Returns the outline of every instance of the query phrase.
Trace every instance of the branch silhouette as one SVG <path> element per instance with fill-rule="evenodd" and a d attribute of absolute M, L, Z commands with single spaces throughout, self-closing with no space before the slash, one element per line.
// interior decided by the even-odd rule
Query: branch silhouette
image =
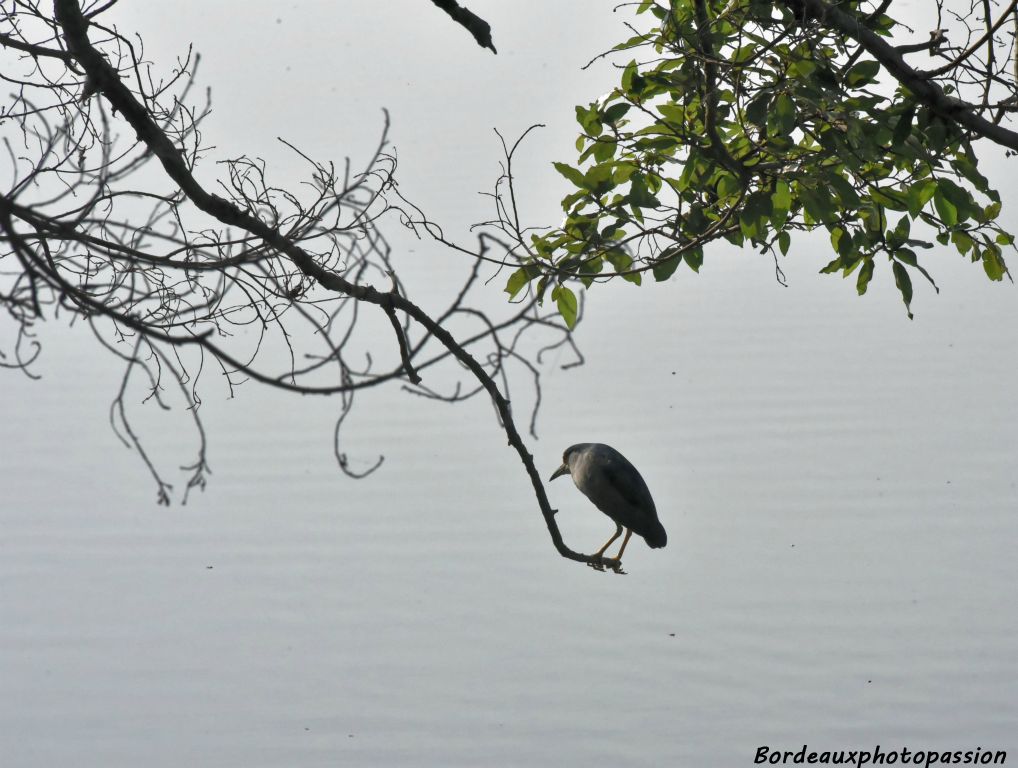
<path fill-rule="evenodd" d="M 386 153 L 388 124 L 368 169 L 358 174 L 313 160 L 283 141 L 311 167 L 310 200 L 270 183 L 264 162 L 246 156 L 223 162 L 227 175 L 213 192 L 195 176 L 202 153 L 199 127 L 210 107 L 187 107 L 199 57 L 189 54 L 166 82 L 155 79 L 130 40 L 98 22 L 99 11 L 85 15 L 78 0 L 55 0 L 52 18 L 31 5 L 5 14 L 13 30 L 0 36 L 0 46 L 19 53 L 28 72 L 19 94 L 0 121 L 19 128 L 25 145 L 37 149 L 26 170 L 26 158 L 8 151 L 13 181 L 0 190 L 0 260 L 11 257 L 17 266 L 0 294 L 0 303 L 19 326 L 18 338 L 0 363 L 29 373 L 41 349 L 33 334 L 36 322 L 60 314 L 87 323 L 101 343 L 126 364 L 121 386 L 111 408 L 111 422 L 124 443 L 136 449 L 156 481 L 160 503 L 169 503 L 172 487 L 145 449 L 126 406 L 128 389 L 139 382 L 160 407 L 169 408 L 164 379 L 174 380 L 199 432 L 199 448 L 183 494 L 205 486 L 209 472 L 198 382 L 206 367 L 218 368 L 231 391 L 246 378 L 292 392 L 340 397 L 335 453 L 341 469 L 354 477 L 375 471 L 381 458 L 365 472 L 356 472 L 339 445 L 338 433 L 358 391 L 394 381 L 416 394 L 455 403 L 483 391 L 490 398 L 508 442 L 523 465 L 556 550 L 565 558 L 598 566 L 601 558 L 573 551 L 564 542 L 533 459 L 517 427 L 508 393 L 505 363 L 519 360 L 532 373 L 539 403 L 538 373 L 519 346 L 530 330 L 558 338 L 540 349 L 572 344 L 569 329 L 533 297 L 508 306 L 509 316 L 496 319 L 468 302 L 483 264 L 502 264 L 512 257 L 492 255 L 506 245 L 490 233 L 479 233 L 476 250 L 454 246 L 473 258 L 473 267 L 445 310 L 433 316 L 407 296 L 376 221 L 392 211 L 410 228 L 431 235 L 441 230 L 394 190 L 395 156 Z M 355 364 L 354 328 L 369 320 L 358 308 L 375 307 L 391 329 L 398 362 L 376 370 L 370 350 Z M 424 385 L 424 378 L 440 363 L 455 360 L 476 384 L 443 394 Z M 296 345 L 308 327 L 322 351 L 313 354 Z M 454 336 L 455 322 L 480 323 L 480 329 Z M 271 354 L 281 352 L 289 362 L 274 371 Z M 63 72 L 43 71 L 41 62 L 58 62 Z M 391 285 L 382 291 L 369 282 L 373 275 Z M 253 343 L 242 349 L 241 337 L 253 337 Z M 149 185 L 132 189 L 130 179 Z M 130 137 L 117 134 L 129 125 Z"/>

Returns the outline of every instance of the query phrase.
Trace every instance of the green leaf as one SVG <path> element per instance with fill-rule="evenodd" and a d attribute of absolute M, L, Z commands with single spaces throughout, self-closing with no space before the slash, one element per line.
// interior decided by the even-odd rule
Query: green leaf
<path fill-rule="evenodd" d="M 799 187 L 799 193 L 805 210 L 815 223 L 823 223 L 837 218 L 834 204 L 826 189 L 812 189 L 805 187 Z"/>
<path fill-rule="evenodd" d="M 910 309 L 913 293 L 911 279 L 905 266 L 898 261 L 894 261 L 892 265 L 896 285 L 901 294 L 909 319 L 913 319 L 913 315 Z"/>
<path fill-rule="evenodd" d="M 831 261 L 820 270 L 820 274 L 832 274 L 841 270 L 842 266 L 842 260 L 840 256 Z"/>
<path fill-rule="evenodd" d="M 772 211 L 771 218 L 772 225 L 778 230 L 785 224 L 792 200 L 790 186 L 784 180 L 776 182 L 775 189 L 771 196 Z"/>
<path fill-rule="evenodd" d="M 774 102 L 773 117 L 774 115 L 774 125 L 779 132 L 783 134 L 790 134 L 796 126 L 796 111 L 794 102 L 787 93 L 781 93 Z"/>
<path fill-rule="evenodd" d="M 622 276 L 624 280 L 632 283 L 638 286 L 642 284 L 642 272 L 634 272 Z"/>
<path fill-rule="evenodd" d="M 863 262 L 858 274 L 856 283 L 857 293 L 861 296 L 865 294 L 869 283 L 872 277 L 874 269 L 874 262 L 872 258 L 866 257 Z"/>
<path fill-rule="evenodd" d="M 631 104 L 623 102 L 614 104 L 606 109 L 603 114 L 603 122 L 608 123 L 614 123 L 620 120 L 631 109 Z"/>
<path fill-rule="evenodd" d="M 909 249 L 902 248 L 897 250 L 893 253 L 893 257 L 907 265 L 912 267 L 919 271 L 934 288 L 937 293 L 939 293 L 939 288 L 928 271 L 923 266 L 919 264 L 915 253 Z"/>
<path fill-rule="evenodd" d="M 639 139 L 636 145 L 639 150 L 652 151 L 669 150 L 679 145 L 680 141 L 679 137 L 668 135 L 655 136 L 657 137 Z"/>
<path fill-rule="evenodd" d="M 766 235 L 767 226 L 772 210 L 769 194 L 762 192 L 753 192 L 745 201 L 739 213 L 740 228 L 743 236 L 755 242 L 764 239 Z"/>
<path fill-rule="evenodd" d="M 889 232 L 887 237 L 888 247 L 893 250 L 901 247 L 908 240 L 910 232 L 910 220 L 908 216 L 902 216 L 894 230 Z"/>
<path fill-rule="evenodd" d="M 624 272 L 631 268 L 633 261 L 630 255 L 620 248 L 616 247 L 608 251 L 605 256 L 616 272 Z"/>
<path fill-rule="evenodd" d="M 583 176 L 582 186 L 590 190 L 594 195 L 602 195 L 615 187 L 616 183 L 613 178 L 614 174 L 613 163 L 602 163 L 589 168 Z"/>
<path fill-rule="evenodd" d="M 720 198 L 734 197 L 740 194 L 742 190 L 742 185 L 740 181 L 734 174 L 727 172 L 721 172 L 717 182 L 717 193 Z"/>
<path fill-rule="evenodd" d="M 1001 281 L 1006 273 L 1006 266 L 1004 261 L 1000 254 L 991 249 L 985 249 L 982 253 L 982 262 L 984 270 L 989 278 L 994 281 Z"/>
<path fill-rule="evenodd" d="M 979 211 L 970 193 L 950 179 L 943 178 L 938 181 L 938 191 L 956 208 L 958 221 L 964 221 L 970 218 Z"/>
<path fill-rule="evenodd" d="M 957 208 L 944 192 L 943 180 L 940 181 L 933 196 L 934 205 L 945 227 L 952 227 L 958 224 L 959 218 Z"/>
<path fill-rule="evenodd" d="M 577 105 L 575 109 L 577 121 L 587 134 L 595 137 L 601 134 L 603 130 L 599 112 L 594 104 L 589 108 L 585 108 Z"/>
<path fill-rule="evenodd" d="M 755 125 L 765 125 L 771 100 L 770 92 L 764 91 L 757 96 L 746 106 L 745 115 L 747 121 Z"/>
<path fill-rule="evenodd" d="M 951 234 L 951 240 L 954 244 L 960 254 L 964 255 L 970 251 L 975 246 L 975 242 L 971 236 L 965 230 L 957 230 Z"/>
<path fill-rule="evenodd" d="M 827 177 L 829 183 L 837 195 L 839 200 L 844 208 L 849 209 L 858 207 L 860 203 L 860 198 L 854 187 L 840 173 L 834 173 Z"/>
<path fill-rule="evenodd" d="M 904 143 L 911 133 L 913 120 L 915 116 L 916 109 L 914 103 L 900 116 L 895 126 L 891 143 L 892 148 L 897 149 Z"/>
<path fill-rule="evenodd" d="M 615 164 L 612 179 L 617 184 L 621 184 L 627 181 L 639 170 L 638 166 L 631 163 L 620 162 Z"/>
<path fill-rule="evenodd" d="M 595 161 L 601 163 L 614 157 L 617 147 L 617 142 L 613 137 L 605 136 L 594 141 L 592 145 L 592 154 Z"/>
<path fill-rule="evenodd" d="M 842 272 L 844 278 L 849 277 L 864 260 L 864 256 L 854 253 L 852 255 L 843 259 L 844 265 Z"/>
<path fill-rule="evenodd" d="M 683 259 L 692 271 L 698 273 L 703 263 L 703 254 L 702 249 L 698 248 L 686 251 L 683 255 Z"/>
<path fill-rule="evenodd" d="M 809 59 L 801 58 L 793 61 L 789 68 L 789 74 L 802 80 L 808 80 L 816 70 L 817 66 L 815 62 Z"/>
<path fill-rule="evenodd" d="M 906 193 L 908 211 L 913 218 L 916 218 L 925 205 L 933 198 L 937 189 L 937 182 L 931 179 L 925 179 L 909 186 Z"/>
<path fill-rule="evenodd" d="M 576 186 L 582 188 L 586 188 L 584 177 L 583 173 L 577 169 L 570 166 L 564 163 L 554 162 L 553 164 L 554 168 L 568 180 Z"/>
<path fill-rule="evenodd" d="M 623 72 L 621 80 L 622 88 L 629 92 L 632 88 L 633 79 L 637 72 L 638 63 L 634 60 L 631 60 L 626 66 Z"/>
<path fill-rule="evenodd" d="M 845 75 L 845 82 L 848 88 L 859 88 L 873 82 L 880 68 L 880 64 L 876 61 L 871 60 L 859 62 L 852 66 Z"/>
<path fill-rule="evenodd" d="M 832 246 L 847 264 L 847 259 L 851 256 L 854 250 L 853 237 L 841 227 L 834 227 L 831 232 L 831 240 Z"/>
<path fill-rule="evenodd" d="M 659 282 L 667 280 L 675 272 L 679 265 L 683 261 L 681 254 L 676 253 L 670 256 L 666 251 L 658 261 L 653 265 L 652 272 L 655 280 Z"/>
<path fill-rule="evenodd" d="M 622 88 L 629 94 L 637 96 L 643 91 L 648 81 L 639 73 L 637 61 L 633 60 L 625 67 L 621 80 Z"/>
<path fill-rule="evenodd" d="M 577 299 L 572 290 L 562 284 L 553 289 L 552 296 L 555 301 L 559 312 L 567 326 L 571 331 L 575 327 L 577 320 L 577 312 L 578 306 Z"/>
<path fill-rule="evenodd" d="M 779 248 L 783 256 L 787 256 L 791 241 L 791 237 L 788 231 L 782 230 L 778 236 L 778 240 Z"/>
<path fill-rule="evenodd" d="M 548 283 L 548 275 L 542 275 L 538 281 L 535 292 L 539 303 L 543 306 L 544 297 Z"/>
<path fill-rule="evenodd" d="M 898 190 L 887 187 L 870 188 L 870 196 L 873 201 L 883 206 L 892 210 L 908 210 L 909 206 L 907 196 L 900 193 Z"/>
<path fill-rule="evenodd" d="M 508 279 L 505 291 L 513 298 L 535 277 L 541 272 L 536 265 L 525 265 L 512 273 Z"/>
<path fill-rule="evenodd" d="M 647 181 L 645 177 L 641 174 L 634 174 L 632 177 L 631 189 L 628 198 L 629 203 L 633 206 L 645 208 L 653 208 L 661 205 L 660 201 L 648 190 Z"/>
<path fill-rule="evenodd" d="M 977 189 L 982 192 L 987 193 L 990 191 L 988 179 L 979 172 L 975 156 L 971 159 L 961 153 L 952 160 L 952 166 L 957 170 Z"/>

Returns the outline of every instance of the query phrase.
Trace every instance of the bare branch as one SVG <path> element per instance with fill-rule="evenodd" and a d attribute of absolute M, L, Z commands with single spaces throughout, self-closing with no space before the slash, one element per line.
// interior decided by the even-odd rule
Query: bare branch
<path fill-rule="evenodd" d="M 98 5 L 85 17 L 77 0 L 55 0 L 52 17 L 28 3 L 0 16 L 12 24 L 0 45 L 20 57 L 19 91 L 0 121 L 20 134 L 18 148 L 5 138 L 11 180 L 0 188 L 0 305 L 19 330 L 15 345 L 0 353 L 0 365 L 28 370 L 38 354 L 32 324 L 51 318 L 81 319 L 126 368 L 110 414 L 116 431 L 140 456 L 156 482 L 159 502 L 168 503 L 174 488 L 131 416 L 130 399 L 140 386 L 148 402 L 168 409 L 174 381 L 198 433 L 197 457 L 180 468 L 188 473 L 184 493 L 204 487 L 209 471 L 198 381 L 216 370 L 231 397 L 241 383 L 251 379 L 286 391 L 337 396 L 335 452 L 341 470 L 352 476 L 364 476 L 340 447 L 340 432 L 358 391 L 396 380 L 410 391 L 453 402 L 481 393 L 490 397 L 500 424 L 524 467 L 557 552 L 572 560 L 603 566 L 601 558 L 577 553 L 564 544 L 534 462 L 515 424 L 509 396 L 509 366 L 527 374 L 535 391 L 530 431 L 540 400 L 539 370 L 530 360 L 544 349 L 565 345 L 576 351 L 568 329 L 554 311 L 544 311 L 534 296 L 492 315 L 472 304 L 483 284 L 482 265 L 499 267 L 515 258 L 507 250 L 524 241 L 512 195 L 507 203 L 499 197 L 497 231 L 511 234 L 509 244 L 482 230 L 473 249 L 455 243 L 395 189 L 396 156 L 387 151 L 386 131 L 363 172 L 316 161 L 284 141 L 307 165 L 310 180 L 295 191 L 274 185 L 264 161 L 242 155 L 220 163 L 221 177 L 204 185 L 197 171 L 204 152 L 199 129 L 210 104 L 194 106 L 189 98 L 198 57 L 189 52 L 167 78 L 160 79 L 145 59 L 140 41 L 128 40 L 97 20 L 113 3 Z M 398 277 L 378 221 L 393 214 L 414 230 L 453 248 L 470 260 L 470 270 L 441 315 L 431 315 L 410 299 Z M 377 350 L 377 334 L 360 330 L 377 313 L 386 317 L 397 343 Z M 420 375 L 437 373 L 442 363 L 455 380 L 451 395 L 437 394 L 445 382 L 426 389 Z M 379 279 L 391 283 L 388 290 L 373 287 Z M 366 473 L 382 465 L 380 456 Z"/>

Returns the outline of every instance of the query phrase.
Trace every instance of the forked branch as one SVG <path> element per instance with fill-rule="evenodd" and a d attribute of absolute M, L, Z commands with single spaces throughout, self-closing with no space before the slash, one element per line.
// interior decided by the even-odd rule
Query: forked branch
<path fill-rule="evenodd" d="M 489 322 L 487 332 L 459 342 L 445 325 L 450 317 L 468 311 L 460 305 L 463 292 L 439 319 L 431 316 L 399 290 L 394 274 L 387 269 L 394 286 L 385 292 L 358 280 L 366 267 L 343 273 L 337 260 L 335 241 L 341 230 L 327 230 L 321 222 L 340 207 L 324 194 L 313 215 L 305 213 L 303 221 L 287 221 L 268 201 L 279 192 L 261 180 L 262 169 L 251 161 L 233 162 L 230 198 L 209 192 L 192 173 L 195 154 L 182 151 L 179 137 L 169 135 L 166 120 L 159 120 L 123 80 L 118 70 L 89 39 L 90 21 L 83 16 L 78 0 L 54 0 L 55 18 L 68 54 L 113 111 L 129 123 L 138 140 L 159 163 L 180 194 L 164 198 L 177 204 L 184 198 L 205 215 L 233 231 L 230 236 L 203 231 L 201 243 L 183 234 L 167 236 L 167 242 L 177 242 L 183 257 L 201 245 L 219 249 L 221 261 L 206 262 L 183 260 L 184 269 L 235 270 L 237 290 L 247 291 L 252 285 L 268 291 L 267 298 L 254 303 L 257 325 L 278 321 L 290 301 L 315 288 L 354 301 L 353 305 L 374 305 L 385 314 L 395 333 L 401 362 L 398 373 L 355 373 L 344 365 L 339 385 L 300 391 L 337 392 L 348 398 L 357 389 L 400 376 L 414 385 L 420 382 L 419 371 L 447 355 L 461 363 L 491 399 L 509 443 L 522 462 L 557 552 L 567 559 L 620 571 L 618 564 L 572 550 L 564 543 L 535 463 L 516 426 L 510 402 L 495 381 L 502 369 L 483 366 L 467 347 L 481 338 L 494 338 L 502 326 Z M 119 314 L 111 306 L 95 301 L 90 306 L 81 290 L 68 282 L 58 288 L 79 308 L 113 317 L 119 327 L 140 334 L 146 343 L 169 343 L 173 349 L 190 346 L 211 354 L 232 382 L 228 367 L 254 376 L 250 365 L 223 352 L 209 335 L 190 332 L 182 322 L 182 332 L 148 327 L 145 320 L 128 311 Z M 301 389 L 289 379 L 317 370 L 325 362 L 341 362 L 341 340 L 321 360 L 300 368 L 295 364 L 288 379 L 264 377 L 278 387 Z M 221 292 L 194 289 L 209 302 L 202 310 L 216 313 L 222 304 Z M 312 252 L 307 246 L 321 231 L 327 231 L 333 244 L 326 251 Z M 435 339 L 444 351 L 436 357 L 415 362 L 428 340 Z M 139 239 L 125 231 L 118 234 L 126 253 L 135 258 L 144 251 L 131 245 Z M 330 169 L 318 165 L 315 176 L 326 191 L 336 184 Z M 63 223 L 63 237 L 85 244 L 86 236 L 75 226 Z M 108 239 L 101 242 L 108 259 L 116 258 L 120 247 Z M 289 310 L 312 314 L 317 305 L 291 304 Z M 26 270 L 50 278 L 44 260 Z M 45 247 L 48 225 L 46 217 L 41 217 L 39 241 Z M 172 259 L 146 267 L 155 271 L 179 265 Z M 9 215 L 17 204 L 12 195 L 3 199 Z M 278 256 L 297 269 L 291 273 L 273 259 Z M 12 241 L 15 224 L 7 218 L 8 242 Z M 418 341 L 409 337 L 415 325 L 423 331 Z M 251 185 L 263 191 L 253 196 L 245 192 Z M 513 352 L 500 349 L 499 360 Z M 540 319 L 531 322 L 549 326 L 549 321 Z"/>

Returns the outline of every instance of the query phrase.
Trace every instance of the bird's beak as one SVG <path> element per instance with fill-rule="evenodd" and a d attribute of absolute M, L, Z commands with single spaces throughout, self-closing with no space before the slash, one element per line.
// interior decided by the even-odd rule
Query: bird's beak
<path fill-rule="evenodd" d="M 558 477 L 569 473 L 569 469 L 568 464 L 564 463 L 549 477 L 549 482 L 552 481 Z"/>

